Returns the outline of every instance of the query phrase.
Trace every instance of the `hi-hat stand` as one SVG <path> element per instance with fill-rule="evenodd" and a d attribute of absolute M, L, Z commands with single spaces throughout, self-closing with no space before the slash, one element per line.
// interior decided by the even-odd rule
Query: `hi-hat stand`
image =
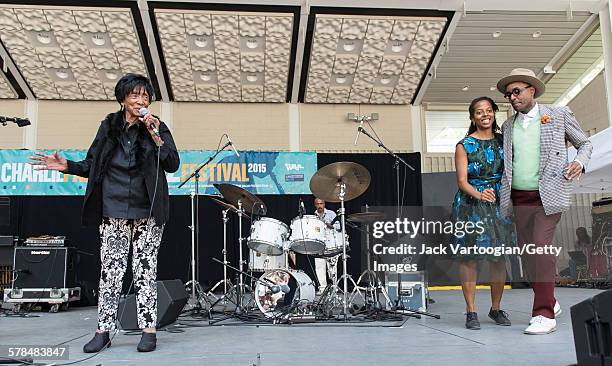
<path fill-rule="evenodd" d="M 227 268 L 225 265 L 223 268 L 223 279 L 219 280 L 207 293 L 207 297 L 213 297 L 217 299 L 217 297 L 213 292 L 223 283 L 223 293 L 224 295 L 228 293 L 228 286 L 233 288 L 233 285 L 227 274 Z M 227 214 L 231 208 L 227 208 L 222 210 L 223 233 L 223 248 L 222 252 L 223 258 L 223 263 L 228 265 L 227 256 L 227 223 L 228 219 Z M 223 302 L 225 305 L 228 301 L 224 298 Z"/>

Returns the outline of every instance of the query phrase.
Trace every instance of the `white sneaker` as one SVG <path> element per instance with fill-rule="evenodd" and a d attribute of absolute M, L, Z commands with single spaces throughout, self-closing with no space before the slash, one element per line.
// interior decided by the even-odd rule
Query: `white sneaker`
<path fill-rule="evenodd" d="M 548 334 L 556 330 L 556 320 L 547 318 L 540 315 L 533 318 L 533 321 L 524 331 L 525 334 L 538 335 Z"/>
<path fill-rule="evenodd" d="M 555 318 L 557 318 L 561 315 L 562 311 L 561 307 L 558 301 L 556 301 L 554 307 L 554 314 Z M 529 320 L 529 324 L 532 324 L 534 320 L 537 317 L 532 317 L 530 321 Z"/>
<path fill-rule="evenodd" d="M 561 307 L 558 301 L 556 301 L 554 307 L 554 314 L 555 318 L 557 318 L 561 315 L 562 311 Z"/>

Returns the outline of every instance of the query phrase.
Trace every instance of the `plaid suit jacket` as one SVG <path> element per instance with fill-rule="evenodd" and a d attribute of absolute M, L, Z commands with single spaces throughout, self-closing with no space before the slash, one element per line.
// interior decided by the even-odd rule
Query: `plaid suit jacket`
<path fill-rule="evenodd" d="M 540 155 L 539 192 L 544 209 L 547 215 L 566 211 L 570 206 L 571 182 L 564 178 L 564 169 L 568 163 L 566 142 L 569 141 L 577 150 L 576 160 L 580 160 L 585 170 L 589 161 L 592 150 L 592 145 L 588 138 L 581 128 L 572 111 L 567 107 L 556 107 L 538 104 L 541 117 L 547 115 L 551 118 L 549 123 L 541 124 L 540 141 Z M 502 124 L 504 159 L 505 165 L 501 183 L 500 202 L 501 214 L 505 217 L 512 215 L 511 188 L 512 184 L 513 148 L 512 134 L 516 113 Z"/>

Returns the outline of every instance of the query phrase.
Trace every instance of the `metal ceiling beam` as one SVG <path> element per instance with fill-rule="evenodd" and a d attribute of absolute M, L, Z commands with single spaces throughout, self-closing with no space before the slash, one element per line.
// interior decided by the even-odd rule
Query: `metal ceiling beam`
<path fill-rule="evenodd" d="M 508 11 L 515 11 L 519 9 L 527 11 L 557 11 L 566 12 L 570 6 L 570 0 L 525 0 L 503 1 L 477 0 L 379 0 L 374 3 L 370 0 L 309 0 L 309 5 L 313 7 L 318 6 L 336 7 L 383 8 L 412 9 L 430 9 L 448 11 L 462 11 L 465 3 L 466 11 L 481 11 L 485 10 Z M 572 12 L 581 11 L 588 11 L 597 13 L 601 7 L 602 0 L 572 0 L 571 5 Z M 300 6 L 304 0 L 242 0 L 240 4 L 259 5 L 281 5 Z M 200 3 L 202 0 L 149 0 L 149 2 L 169 2 Z M 236 0 L 208 0 L 207 3 L 222 3 L 235 4 Z"/>
<path fill-rule="evenodd" d="M 612 0 L 608 0 L 608 4 L 601 9 L 599 13 L 601 25 L 602 40 L 604 64 L 604 79 L 606 94 L 608 117 L 610 126 L 612 126 L 612 35 Z"/>
<path fill-rule="evenodd" d="M 304 0 L 301 5 L 300 14 L 298 35 L 293 78 L 292 85 L 291 103 L 298 103 L 299 91 L 301 78 L 302 64 L 304 62 L 308 62 L 308 60 L 304 60 L 305 41 L 307 28 L 308 19 L 310 8 L 308 0 Z"/>
<path fill-rule="evenodd" d="M 161 95 L 161 99 L 166 102 L 170 102 L 168 87 L 165 80 L 157 45 L 155 41 L 154 31 L 153 29 L 150 17 L 148 4 L 146 0 L 138 0 L 138 6 L 145 31 L 145 36 L 147 40 L 149 49 L 154 67 Z"/>
<path fill-rule="evenodd" d="M 4 45 L 0 41 L 0 58 L 2 58 L 5 67 L 9 70 L 28 100 L 34 100 L 36 99 L 32 91 L 20 72 L 17 68 L 9 54 Z"/>
<path fill-rule="evenodd" d="M 449 43 L 452 36 L 463 13 L 462 11 L 456 11 L 452 18 L 443 39 L 432 61 L 428 70 L 426 70 L 425 77 L 416 95 L 412 104 L 416 106 L 420 105 L 430 83 L 435 76 L 435 71 L 442 57 L 447 51 L 449 47 Z"/>
<path fill-rule="evenodd" d="M 558 69 L 562 67 L 569 59 L 582 45 L 591 35 L 596 30 L 599 25 L 598 14 L 592 14 L 565 44 L 550 60 L 539 74 L 538 77 L 546 83 L 551 79 Z"/>

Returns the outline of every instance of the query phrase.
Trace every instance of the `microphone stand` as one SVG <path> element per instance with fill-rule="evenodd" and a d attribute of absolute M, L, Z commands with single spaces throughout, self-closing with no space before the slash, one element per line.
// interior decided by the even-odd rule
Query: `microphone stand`
<path fill-rule="evenodd" d="M 400 181 L 400 163 L 414 172 L 416 169 L 391 150 L 379 139 L 373 136 L 369 133 L 361 126 L 359 126 L 358 131 L 369 137 L 372 140 L 377 143 L 378 146 L 384 150 L 395 159 L 394 166 L 396 178 L 397 218 L 399 218 L 401 214 Z M 395 310 L 405 315 L 408 313 L 413 314 L 420 314 L 439 318 L 439 316 L 425 312 L 413 311 L 405 309 L 402 301 L 401 280 L 401 276 L 398 272 L 397 275 L 398 281 L 396 306 Z M 399 240 L 399 233 L 398 238 Z"/>
<path fill-rule="evenodd" d="M 190 192 L 191 202 L 191 224 L 189 228 L 191 231 L 191 280 L 184 285 L 187 287 L 191 284 L 191 296 L 188 302 L 193 306 L 192 310 L 197 313 L 202 309 L 201 299 L 204 298 L 203 293 L 204 293 L 198 281 L 199 275 L 196 277 L 196 248 L 199 248 L 199 221 L 198 217 L 199 205 L 199 180 L 200 176 L 199 172 L 213 160 L 215 159 L 220 152 L 225 150 L 232 143 L 228 142 L 220 149 L 219 149 L 203 163 L 188 177 L 177 187 L 182 188 L 191 178 L 195 178 L 195 191 Z"/>

